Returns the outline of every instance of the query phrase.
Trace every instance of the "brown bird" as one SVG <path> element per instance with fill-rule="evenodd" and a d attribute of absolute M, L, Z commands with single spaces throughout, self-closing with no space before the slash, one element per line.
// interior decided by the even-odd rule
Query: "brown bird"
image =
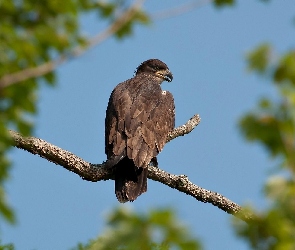
<path fill-rule="evenodd" d="M 105 152 L 107 156 L 107 166 L 114 168 L 115 180 L 115 191 L 118 201 L 122 203 L 129 201 L 134 201 L 138 196 L 147 191 L 147 184 L 148 164 L 158 165 L 156 157 L 163 148 L 166 142 L 167 135 L 175 127 L 175 109 L 173 96 L 169 91 L 162 91 L 160 84 L 164 81 L 171 82 L 173 78 L 172 74 L 166 64 L 157 59 L 151 59 L 144 62 L 137 67 L 134 77 L 117 85 L 111 94 L 106 112 L 105 127 Z"/>

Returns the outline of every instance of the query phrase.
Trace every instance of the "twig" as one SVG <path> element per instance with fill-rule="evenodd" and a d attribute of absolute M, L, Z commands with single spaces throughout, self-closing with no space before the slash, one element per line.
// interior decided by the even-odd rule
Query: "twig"
<path fill-rule="evenodd" d="M 48 73 L 56 69 L 59 65 L 72 58 L 80 56 L 85 53 L 88 49 L 92 48 L 92 47 L 101 43 L 121 28 L 129 21 L 130 21 L 136 12 L 140 7 L 143 4 L 144 0 L 137 0 L 124 12 L 105 30 L 101 32 L 89 40 L 86 45 L 80 46 L 75 47 L 70 53 L 66 55 L 62 55 L 57 59 L 44 63 L 36 67 L 30 68 L 25 69 L 17 72 L 5 75 L 0 79 L 0 89 L 31 78 L 39 77 Z"/>
<path fill-rule="evenodd" d="M 188 12 L 201 7 L 213 1 L 211 0 L 199 0 L 197 1 L 193 1 L 186 3 L 183 4 L 176 7 L 174 7 L 170 9 L 166 9 L 162 11 L 157 12 L 151 15 L 152 19 L 155 20 L 159 20 L 166 19 L 181 15 Z"/>
<path fill-rule="evenodd" d="M 201 119 L 199 115 L 197 114 L 190 119 L 189 119 L 187 123 L 183 125 L 176 128 L 168 134 L 167 138 L 167 142 L 168 142 L 176 138 L 176 137 L 183 136 L 189 133 L 200 123 Z"/>
<path fill-rule="evenodd" d="M 77 174 L 85 180 L 96 182 L 102 180 L 106 180 L 113 179 L 113 175 L 112 170 L 106 167 L 105 163 L 99 164 L 92 164 L 65 150 L 51 144 L 41 139 L 33 137 L 29 137 L 25 138 L 18 133 L 13 131 L 9 131 L 12 138 L 14 146 L 27 151 L 33 154 L 36 154 L 58 165 L 62 166 L 68 170 Z M 241 213 L 242 209 L 239 205 L 231 201 L 225 197 L 219 194 L 202 188 L 190 182 L 186 176 L 181 175 L 179 176 L 168 173 L 158 168 L 150 166 L 149 169 L 148 178 L 162 183 L 179 191 L 187 194 L 202 202 L 210 203 L 226 212 L 238 217 L 246 221 L 252 218 L 250 214 Z M 190 132 L 199 124 L 200 120 L 199 114 L 192 117 L 186 124 L 174 129 L 167 138 L 167 142 L 180 136 L 182 136 Z"/>

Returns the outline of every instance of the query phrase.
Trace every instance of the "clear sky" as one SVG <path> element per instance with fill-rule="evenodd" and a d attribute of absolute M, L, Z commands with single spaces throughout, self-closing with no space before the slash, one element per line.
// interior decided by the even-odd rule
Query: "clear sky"
<path fill-rule="evenodd" d="M 240 0 L 234 8 L 216 9 L 210 4 L 180 16 L 157 21 L 148 27 L 137 26 L 133 36 L 119 42 L 112 38 L 78 58 L 64 64 L 57 71 L 57 86 L 53 88 L 42 85 L 39 97 L 35 135 L 75 154 L 92 163 L 100 163 L 106 159 L 104 152 L 104 123 L 105 111 L 110 93 L 116 84 L 132 77 L 135 69 L 143 60 L 157 58 L 165 62 L 173 73 L 174 79 L 172 83 L 165 83 L 161 86 L 174 94 L 176 106 L 176 126 L 181 125 L 196 113 L 200 114 L 202 120 L 199 126 L 187 136 L 178 138 L 167 144 L 159 157 L 159 167 L 173 174 L 185 174 L 194 183 L 204 188 L 215 191 L 240 204 L 252 204 L 262 209 L 267 203 L 262 194 L 262 186 L 274 165 L 269 159 L 264 149 L 258 145 L 245 143 L 238 130 L 237 121 L 244 113 L 252 108 L 260 97 L 266 95 L 274 95 L 275 91 L 267 80 L 248 73 L 244 59 L 247 52 L 264 42 L 271 42 L 280 53 L 294 47 L 295 29 L 293 19 L 295 11 L 295 0 L 273 0 L 266 4 L 256 0 Z M 13 242 L 17 249 L 60 250 L 67 249 L 96 236 L 102 231 L 107 213 L 120 205 L 116 200 L 113 181 L 103 181 L 96 183 L 84 181 L 78 176 L 41 158 L 14 148 L 10 154 L 14 164 L 7 187 L 9 200 L 16 212 L 17 222 L 16 226 L 2 225 L 1 234 L 4 243 Z M 132 203 L 122 205 L 139 212 L 147 211 L 151 208 L 173 207 L 182 221 L 190 227 L 194 235 L 202 239 L 205 249 L 248 249 L 247 245 L 235 237 L 230 226 L 231 216 L 210 204 L 201 203 L 191 197 L 149 179 L 147 192 Z M 94 35 L 104 28 L 95 15 L 83 16 L 81 22 L 86 35 Z M 151 14 L 177 5 L 180 1 L 160 1 L 152 0 L 145 3 L 146 8 Z"/>

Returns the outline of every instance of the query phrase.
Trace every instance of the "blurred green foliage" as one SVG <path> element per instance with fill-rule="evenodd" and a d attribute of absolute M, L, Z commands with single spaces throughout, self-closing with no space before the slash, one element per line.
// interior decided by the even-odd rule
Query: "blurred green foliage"
<path fill-rule="evenodd" d="M 216 7 L 232 6 L 238 1 L 236 0 L 214 0 L 214 2 L 213 2 Z M 269 0 L 259 0 L 262 2 L 267 2 L 271 0 Z"/>
<path fill-rule="evenodd" d="M 241 119 L 240 124 L 241 131 L 245 138 L 251 141 L 255 141 L 264 146 L 271 157 L 275 158 L 278 163 L 275 174 L 270 177 L 266 183 L 264 190 L 265 195 L 270 202 L 268 207 L 261 211 L 251 208 L 256 217 L 251 222 L 247 224 L 237 219 L 233 219 L 233 225 L 238 236 L 244 239 L 248 242 L 252 249 L 266 249 L 287 250 L 295 249 L 295 50 L 291 50 L 284 55 L 276 62 L 272 62 L 271 58 L 272 50 L 269 45 L 262 45 L 249 54 L 248 59 L 248 65 L 249 69 L 270 78 L 272 84 L 276 87 L 278 97 L 273 100 L 269 98 L 262 98 L 257 105 L 255 110 L 247 114 Z"/>
<path fill-rule="evenodd" d="M 122 13 L 127 10 L 129 1 L 118 0 L 108 1 L 78 0 L 65 0 L 61 1 L 53 0 L 36 1 L 32 0 L 24 0 L 22 1 L 13 0 L 9 1 L 0 1 L 0 76 L 0 215 L 10 222 L 14 222 L 14 217 L 11 209 L 6 202 L 3 186 L 4 182 L 8 177 L 10 163 L 7 157 L 7 152 L 10 147 L 10 139 L 7 129 L 15 129 L 24 135 L 28 135 L 32 133 L 33 125 L 33 117 L 37 111 L 36 105 L 38 89 L 41 81 L 53 86 L 56 81 L 56 77 L 54 72 L 47 73 L 38 78 L 31 78 L 27 80 L 6 86 L 1 83 L 1 79 L 7 75 L 27 69 L 36 67 L 48 62 L 61 56 L 70 54 L 73 49 L 77 46 L 87 46 L 87 42 L 89 38 L 83 35 L 79 25 L 79 20 L 81 15 L 91 12 L 97 12 L 100 18 L 112 24 L 119 13 Z M 134 26 L 137 23 L 147 24 L 150 21 L 148 17 L 141 9 L 134 11 L 134 16 L 114 34 L 117 38 L 121 39 L 131 34 Z"/>
<path fill-rule="evenodd" d="M 15 248 L 13 244 L 9 244 L 1 245 L 1 241 L 0 243 L 0 250 L 14 250 Z"/>
<path fill-rule="evenodd" d="M 270 78 L 272 83 L 276 87 L 278 96 L 275 100 L 265 97 L 260 100 L 255 110 L 245 115 L 240 122 L 241 131 L 247 140 L 260 142 L 278 163 L 277 174 L 270 177 L 265 186 L 264 191 L 270 202 L 270 206 L 262 211 L 258 211 L 254 208 L 249 208 L 256 215 L 252 222 L 247 224 L 235 218 L 233 222 L 236 234 L 246 240 L 253 249 L 295 249 L 295 51 L 290 51 L 274 62 L 272 57 L 273 53 L 271 46 L 264 43 L 247 56 L 249 70 Z M 77 46 L 87 46 L 89 38 L 83 35 L 79 25 L 80 15 L 95 11 L 101 19 L 111 24 L 115 21 L 117 16 L 125 10 L 128 5 L 129 1 L 125 0 L 101 1 L 85 0 L 66 0 L 62 1 L 52 0 L 36 1 L 30 0 L 0 1 L 0 83 L 2 78 L 13 73 L 39 66 L 62 55 L 68 55 Z M 99 249 L 200 249 L 200 244 L 189 234 L 188 230 L 177 221 L 174 213 L 170 210 L 157 210 L 151 211 L 147 214 L 136 214 L 127 210 L 117 209 L 109 216 L 107 229 L 96 239 L 84 245 L 80 243 L 75 250 Z M 6 201 L 3 185 L 8 176 L 10 163 L 6 156 L 10 146 L 10 138 L 7 130 L 12 128 L 25 135 L 31 134 L 33 127 L 33 118 L 37 111 L 36 105 L 38 89 L 41 82 L 52 85 L 57 81 L 54 71 L 37 78 L 33 78 L 7 86 L 0 86 L 0 215 L 10 222 L 14 222 L 14 215 Z M 125 24 L 113 35 L 117 38 L 121 39 L 131 34 L 136 23 L 147 24 L 150 20 L 144 11 L 138 10 L 130 21 Z M 236 0 L 213 0 L 215 7 L 234 6 Z M 12 244 L 0 246 L 0 250 L 7 250 L 14 249 Z"/>
<path fill-rule="evenodd" d="M 170 209 L 164 209 L 152 210 L 145 214 L 138 214 L 126 209 L 122 207 L 113 211 L 108 217 L 106 230 L 96 239 L 90 241 L 87 245 L 80 244 L 73 250 L 97 250 L 118 249 L 135 250 L 139 249 L 144 250 L 148 250 L 152 249 L 157 250 L 181 249 L 188 250 L 194 250 L 201 249 L 200 243 L 196 239 L 192 237 L 188 229 L 181 224 L 177 219 L 175 213 Z"/>
<path fill-rule="evenodd" d="M 274 73 L 274 80 L 279 83 L 283 83 L 288 82 L 293 84 L 292 88 L 294 85 L 295 87 L 295 51 L 292 51 L 283 56 L 280 63 L 276 69 Z"/>
<path fill-rule="evenodd" d="M 214 0 L 213 2 L 216 7 L 221 7 L 232 6 L 236 4 L 237 0 Z M 259 0 L 262 2 L 269 2 L 269 0 Z"/>
<path fill-rule="evenodd" d="M 247 57 L 248 62 L 248 66 L 249 70 L 255 71 L 262 74 L 263 73 L 265 72 L 268 66 L 271 55 L 271 50 L 270 45 L 266 44 L 263 44 L 261 45 L 253 51 L 249 53 L 249 54 Z"/>
<path fill-rule="evenodd" d="M 235 4 L 235 0 L 214 0 L 214 4 L 216 7 L 220 7 L 228 5 L 233 5 Z"/>

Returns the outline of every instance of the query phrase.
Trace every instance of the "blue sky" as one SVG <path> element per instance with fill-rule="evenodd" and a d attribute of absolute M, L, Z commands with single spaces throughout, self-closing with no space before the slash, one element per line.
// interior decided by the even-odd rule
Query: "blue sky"
<path fill-rule="evenodd" d="M 159 157 L 159 167 L 173 174 L 186 174 L 193 183 L 202 187 L 220 193 L 238 204 L 252 204 L 261 209 L 267 205 L 262 193 L 262 186 L 275 164 L 268 157 L 264 149 L 259 145 L 246 143 L 239 133 L 237 123 L 239 118 L 247 111 L 251 109 L 262 95 L 275 96 L 275 90 L 266 79 L 257 77 L 246 70 L 245 55 L 259 44 L 266 42 L 273 44 L 278 54 L 294 47 L 294 0 L 272 1 L 266 4 L 256 0 L 238 1 L 236 6 L 232 8 L 216 9 L 210 4 L 180 16 L 157 21 L 147 27 L 137 26 L 133 36 L 119 42 L 113 38 L 109 39 L 80 57 L 62 65 L 57 69 L 58 82 L 55 88 L 42 85 L 39 97 L 35 135 L 51 143 L 76 154 L 89 162 L 100 163 L 106 159 L 104 152 L 104 123 L 105 111 L 110 93 L 118 83 L 132 77 L 135 69 L 142 61 L 152 58 L 161 59 L 168 65 L 174 76 L 173 83 L 165 83 L 161 86 L 174 94 L 176 108 L 176 126 L 181 125 L 196 113 L 200 114 L 202 120 L 199 126 L 187 136 L 178 138 L 167 144 Z M 113 181 L 103 181 L 96 183 L 84 181 L 76 175 L 39 157 L 14 148 L 10 155 L 14 164 L 7 187 L 9 200 L 16 212 L 17 222 L 16 226 L 2 225 L 1 232 L 3 242 L 14 242 L 17 249 L 59 250 L 72 248 L 78 242 L 84 242 L 97 236 L 104 227 L 105 218 L 109 211 L 120 205 L 116 200 Z M 173 207 L 182 221 L 190 227 L 193 234 L 201 238 L 205 249 L 248 249 L 247 245 L 235 237 L 230 226 L 231 216 L 210 204 L 203 204 L 186 195 L 154 181 L 148 180 L 148 192 L 138 198 L 135 202 L 122 205 L 138 212 L 147 211 L 151 208 Z M 82 17 L 81 24 L 85 34 L 94 35 L 104 27 L 94 15 Z M 177 5 L 179 1 L 160 2 L 154 0 L 144 3 L 148 12 L 153 13 Z"/>

